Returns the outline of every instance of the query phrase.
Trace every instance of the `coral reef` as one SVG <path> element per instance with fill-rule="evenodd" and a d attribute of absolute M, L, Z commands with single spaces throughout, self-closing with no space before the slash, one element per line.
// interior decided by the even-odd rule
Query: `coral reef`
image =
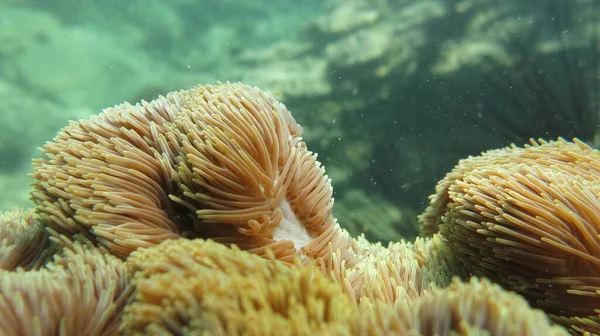
<path fill-rule="evenodd" d="M 431 204 L 420 218 L 423 234 L 438 232 L 447 239 L 446 245 L 468 273 L 491 279 L 524 296 L 534 305 L 547 311 L 555 321 L 570 326 L 576 330 L 600 333 L 600 225 L 600 153 L 579 141 L 572 143 L 560 139 L 553 142 L 535 142 L 524 148 L 512 147 L 487 152 L 480 156 L 463 160 L 436 187 L 437 193 L 431 197 Z"/>
<path fill-rule="evenodd" d="M 124 104 L 104 111 L 101 115 L 72 123 L 61 131 L 53 141 L 47 143 L 42 150 L 46 157 L 34 160 L 34 189 L 32 197 L 46 222 L 56 232 L 67 235 L 82 233 L 106 247 L 113 253 L 125 257 L 136 248 L 152 246 L 164 240 L 181 236 L 211 238 L 226 243 L 234 243 L 244 249 L 263 255 L 267 246 L 281 259 L 288 259 L 297 252 L 313 256 L 324 255 L 329 241 L 338 249 L 350 244 L 348 234 L 340 229 L 331 213 L 333 202 L 331 185 L 315 155 L 307 150 L 300 137 L 302 130 L 282 104 L 258 89 L 239 84 L 223 84 L 214 86 L 201 86 L 191 90 L 171 93 L 152 102 L 136 105 Z"/>
<path fill-rule="evenodd" d="M 472 278 L 469 282 L 463 283 L 455 279 L 450 286 L 444 289 L 435 291 L 431 296 L 424 297 L 407 309 L 409 313 L 400 313 L 399 309 L 394 312 L 396 316 L 392 320 L 406 321 L 407 325 L 398 331 L 402 334 L 403 330 L 415 331 L 419 335 L 446 335 L 450 334 L 465 335 L 481 334 L 492 335 L 562 335 L 566 334 L 564 330 L 556 326 L 551 326 L 546 316 L 540 310 L 532 310 L 524 299 L 513 293 L 507 291 L 485 279 Z"/>
<path fill-rule="evenodd" d="M 424 233 L 432 237 L 381 245 L 362 238 L 352 239 L 337 223 L 332 213 L 332 189 L 322 167 L 300 138 L 301 130 L 283 104 L 256 88 L 226 82 L 173 93 L 149 103 L 120 105 L 90 119 L 72 123 L 42 149 L 47 157 L 34 160 L 34 198 L 39 217 L 27 210 L 4 214 L 0 222 L 3 274 L 0 284 L 0 313 L 11 318 L 0 325 L 6 334 L 204 334 L 285 334 L 436 335 L 485 333 L 492 335 L 564 335 L 568 331 L 551 323 L 549 317 L 575 334 L 598 331 L 598 192 L 599 152 L 578 141 L 533 142 L 532 146 L 491 151 L 463 161 L 441 181 L 426 213 L 420 217 Z M 522 294 L 509 293 L 501 285 Z"/>
<path fill-rule="evenodd" d="M 330 249 L 331 257 L 320 259 L 316 259 L 316 263 L 323 273 L 340 285 L 343 289 L 355 302 L 370 305 L 381 303 L 394 304 L 401 302 L 410 303 L 423 296 L 429 295 L 436 288 L 446 286 L 450 281 L 451 275 L 460 273 L 455 260 L 448 256 L 445 246 L 438 236 L 426 240 L 418 239 L 413 243 L 404 242 L 392 243 L 385 247 L 379 243 L 373 244 L 362 238 L 357 239 L 355 249 L 339 250 Z"/>
<path fill-rule="evenodd" d="M 467 284 L 455 279 L 447 289 L 435 289 L 428 295 L 418 295 L 409 301 L 399 297 L 393 304 L 376 301 L 362 300 L 355 306 L 337 284 L 328 280 L 310 264 L 285 265 L 272 257 L 265 259 L 211 241 L 178 239 L 164 242 L 158 246 L 134 252 L 128 260 L 129 268 L 137 274 L 133 282 L 138 290 L 132 303 L 125 309 L 121 331 L 128 335 L 158 334 L 269 335 L 279 334 L 290 335 L 391 335 L 436 335 L 486 333 L 493 335 L 565 335 L 565 331 L 557 326 L 551 326 L 547 317 L 540 310 L 532 310 L 524 299 L 484 280 L 473 279 Z"/>
<path fill-rule="evenodd" d="M 153 248 L 135 251 L 128 260 L 129 268 L 137 274 L 133 282 L 137 289 L 135 298 L 125 311 L 121 330 L 127 335 L 158 334 L 186 335 L 207 333 L 213 335 L 308 335 L 316 333 L 327 335 L 342 335 L 357 314 L 357 308 L 335 283 L 329 281 L 313 267 L 302 265 L 291 267 L 274 259 L 268 260 L 246 253 L 234 247 L 230 249 L 220 244 L 210 241 L 181 239 L 167 241 Z"/>
<path fill-rule="evenodd" d="M 0 135 L 0 187 L 11 190 L 0 196 L 0 209 L 32 206 L 24 197 L 28 191 L 27 181 L 14 175 L 22 173 L 32 152 L 69 120 L 86 118 L 102 107 L 121 101 L 152 100 L 163 92 L 221 78 L 249 83 L 274 91 L 275 96 L 295 112 L 295 118 L 307 128 L 304 140 L 320 157 L 336 188 L 337 200 L 351 199 L 356 193 L 375 195 L 388 205 L 389 212 L 420 213 L 430 187 L 460 159 L 490 148 L 525 142 L 531 137 L 577 137 L 589 143 L 600 143 L 597 128 L 597 24 L 600 8 L 594 0 L 553 1 L 447 0 L 397 0 L 304 1 L 296 4 L 277 0 L 264 7 L 262 0 L 196 2 L 187 0 L 164 1 L 146 0 L 96 2 L 20 0 L 3 2 L 0 7 L 4 15 L 0 23 L 0 76 L 0 107 L 4 112 Z M 376 231 L 391 233 L 399 221 L 383 221 L 365 234 L 374 240 Z M 338 213 L 345 211 L 343 201 L 335 203 Z M 414 232 L 403 236 L 414 239 Z M 354 236 L 363 230 L 353 229 Z"/>
<path fill-rule="evenodd" d="M 0 316 L 0 334 L 113 334 L 118 331 L 154 332 L 390 334 L 548 334 L 565 332 L 551 325 L 540 309 L 573 334 L 600 333 L 597 153 L 582 143 L 600 146 L 598 96 L 600 3 L 596 0 L 549 1 L 545 0 L 310 0 L 301 2 L 252 0 L 195 1 L 191 0 L 72 1 L 8 0 L 0 3 L 0 189 L 0 210 L 35 205 L 35 210 L 16 210 L 0 215 Z M 202 250 L 210 259 L 186 259 L 186 250 L 176 252 L 190 263 L 164 273 L 142 274 L 137 256 L 179 246 Z M 513 143 L 520 144 L 532 137 L 579 139 L 572 143 L 562 140 L 489 152 L 463 161 L 438 184 L 437 195 L 420 221 L 424 238 L 416 238 L 415 215 L 424 207 L 431 188 L 459 159 Z M 220 78 L 248 83 L 273 91 L 273 96 L 243 85 L 206 86 L 158 97 L 160 93 Z M 229 284 L 237 290 L 219 306 L 201 296 L 185 296 L 191 285 L 226 293 Z M 152 319 L 123 327 L 120 314 L 135 286 L 139 291 L 127 322 L 142 312 L 153 312 Z M 215 258 L 248 260 L 257 270 L 278 269 L 262 277 L 251 269 L 215 268 Z M 28 159 L 35 156 L 33 204 L 28 200 Z M 41 159 L 34 150 L 70 120 L 83 119 L 64 128 L 55 140 L 45 144 Z M 122 104 L 90 118 L 99 109 L 116 101 L 142 101 L 139 105 Z M 247 306 L 245 287 L 262 290 Z M 83 325 L 71 312 L 76 305 L 91 325 Z M 185 268 L 203 271 L 168 282 Z M 248 328 L 260 306 L 261 329 Z M 161 292 L 151 283 L 158 278 L 173 292 Z M 465 281 L 474 275 L 485 279 L 463 283 L 450 278 L 457 275 Z M 166 302 L 145 302 L 154 291 Z M 138 275 L 131 286 L 125 265 Z M 340 315 L 324 315 L 323 305 Z M 161 316 L 161 308 L 180 317 Z M 520 294 L 509 294 L 488 281 Z M 278 99 L 294 112 L 293 119 Z"/>
<path fill-rule="evenodd" d="M 598 3 L 587 0 L 564 2 L 536 0 L 526 2 L 487 0 L 446 0 L 420 1 L 355 0 L 328 2 L 324 13 L 303 28 L 292 41 L 286 39 L 268 48 L 241 52 L 238 67 L 226 76 L 253 83 L 267 89 L 280 91 L 287 106 L 294 111 L 297 119 L 308 130 L 306 140 L 313 150 L 320 153 L 336 188 L 337 198 L 355 190 L 380 196 L 404 209 L 420 211 L 431 186 L 452 167 L 458 159 L 477 154 L 484 150 L 525 142 L 530 138 L 578 138 L 589 143 L 598 143 L 597 75 L 598 71 Z M 291 65 L 294 70 L 284 75 L 255 69 L 282 69 Z"/>
<path fill-rule="evenodd" d="M 61 237 L 51 244 L 49 236 L 39 228 L 38 220 L 31 211 L 15 211 L 1 215 L 0 225 L 0 276 L 0 335 L 111 335 L 115 333 L 120 323 L 121 312 L 133 290 L 124 262 L 83 239 L 70 240 L 65 237 Z"/>
<path fill-rule="evenodd" d="M 49 236 L 43 226 L 38 224 L 38 219 L 33 210 L 23 210 L 17 208 L 9 212 L 0 213 L 0 269 L 11 271 L 18 268 L 26 270 L 37 269 L 46 263 L 55 252 L 50 244 Z"/>

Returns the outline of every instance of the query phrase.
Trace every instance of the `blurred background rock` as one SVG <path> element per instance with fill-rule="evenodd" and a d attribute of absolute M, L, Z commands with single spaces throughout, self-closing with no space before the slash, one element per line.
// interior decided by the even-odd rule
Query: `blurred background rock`
<path fill-rule="evenodd" d="M 70 121 L 83 118 L 124 101 L 150 100 L 169 91 L 217 81 L 241 81 L 271 91 L 288 107 L 303 126 L 310 150 L 317 152 L 333 181 L 336 200 L 335 213 L 342 225 L 357 235 L 363 233 L 371 240 L 395 241 L 417 235 L 415 214 L 422 212 L 437 181 L 461 159 L 488 149 L 527 142 L 529 138 L 577 137 L 594 145 L 599 145 L 598 123 L 600 4 L 595 0 L 302 0 L 181 0 L 85 1 L 63 0 L 0 0 L 0 189 L 0 211 L 16 206 L 28 207 L 29 162 L 36 149 Z"/>

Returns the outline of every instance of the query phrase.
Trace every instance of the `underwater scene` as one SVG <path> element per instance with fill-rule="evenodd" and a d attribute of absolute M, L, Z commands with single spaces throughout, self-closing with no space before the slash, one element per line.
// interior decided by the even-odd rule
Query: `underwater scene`
<path fill-rule="evenodd" d="M 0 336 L 74 335 L 600 335 L 600 0 L 109 0 L 0 0 L 0 235 Z"/>

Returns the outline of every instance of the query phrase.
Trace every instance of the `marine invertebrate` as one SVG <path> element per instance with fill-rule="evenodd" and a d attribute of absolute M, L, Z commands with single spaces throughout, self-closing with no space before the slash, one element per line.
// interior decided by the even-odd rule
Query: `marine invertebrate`
<path fill-rule="evenodd" d="M 316 332 L 327 334 L 347 334 L 351 320 L 357 316 L 358 309 L 342 291 L 340 287 L 329 281 L 310 265 L 299 265 L 293 267 L 273 259 L 267 260 L 234 247 L 230 248 L 212 241 L 179 239 L 166 241 L 155 247 L 139 250 L 131 254 L 128 263 L 130 269 L 137 274 L 133 282 L 137 288 L 134 300 L 125 310 L 121 331 L 128 335 L 149 334 L 200 334 L 205 333 L 213 335 L 307 335 Z"/>
<path fill-rule="evenodd" d="M 417 304 L 409 308 L 415 318 L 407 319 L 415 324 L 411 329 L 417 329 L 421 334 L 430 335 L 445 334 L 455 332 L 460 334 L 487 333 L 494 335 L 566 335 L 565 330 L 552 324 L 545 314 L 540 310 L 530 308 L 529 304 L 520 296 L 504 290 L 499 286 L 486 279 L 471 278 L 468 282 L 464 283 L 455 279 L 449 287 L 436 291 L 433 295 L 422 298 Z"/>
<path fill-rule="evenodd" d="M 54 260 L 37 270 L 27 271 L 19 269 L 13 272 L 0 269 L 0 331 L 1 335 L 112 335 L 118 327 L 120 312 L 124 306 L 131 291 L 128 274 L 123 262 L 105 251 L 95 247 L 88 241 L 71 241 L 63 237 L 61 251 L 54 256 Z"/>
<path fill-rule="evenodd" d="M 266 94 L 240 85 L 227 85 L 220 87 L 208 87 L 199 95 L 192 92 L 180 95 L 180 102 L 196 113 L 182 113 L 173 123 L 172 132 L 180 142 L 179 153 L 173 164 L 177 173 L 173 177 L 182 193 L 171 197 L 197 214 L 202 223 L 195 223 L 196 231 L 202 232 L 202 237 L 210 237 L 221 242 L 234 243 L 241 248 L 263 254 L 267 245 L 279 259 L 290 259 L 297 249 L 312 257 L 325 255 L 327 243 L 332 242 L 335 248 L 347 248 L 353 245 L 347 234 L 340 229 L 331 213 L 333 204 L 332 188 L 323 168 L 301 140 L 302 129 L 295 121 L 285 106 Z"/>
<path fill-rule="evenodd" d="M 229 248 L 211 241 L 179 239 L 166 241 L 155 247 L 134 251 L 127 262 L 131 271 L 136 273 L 134 283 L 137 287 L 135 298 L 125 310 L 120 331 L 126 334 L 164 334 L 269 335 L 273 334 L 296 335 L 318 334 L 323 335 L 446 335 L 452 333 L 467 335 L 474 332 L 486 332 L 492 335 L 566 335 L 565 329 L 551 325 L 541 310 L 532 310 L 524 299 L 484 280 L 474 279 L 465 284 L 456 278 L 448 288 L 434 290 L 413 300 L 391 302 L 363 300 L 355 304 L 343 292 L 341 287 L 320 274 L 313 264 L 285 264 L 273 258 L 266 260 L 234 247 Z"/>
<path fill-rule="evenodd" d="M 200 86 L 190 90 L 171 93 L 154 101 L 133 106 L 126 103 L 106 110 L 98 116 L 71 123 L 41 149 L 46 157 L 34 161 L 34 190 L 31 194 L 48 226 L 59 233 L 69 235 L 81 233 L 105 246 L 113 253 L 125 257 L 137 248 L 155 245 L 164 240 L 182 236 L 212 238 L 264 255 L 268 246 L 278 258 L 290 261 L 294 255 L 324 256 L 328 242 L 341 249 L 351 248 L 352 242 L 336 223 L 330 211 L 333 203 L 331 185 L 315 155 L 307 150 L 300 137 L 302 131 L 285 107 L 271 96 L 257 89 L 240 84 L 226 84 Z"/>
<path fill-rule="evenodd" d="M 38 224 L 36 215 L 33 210 L 25 210 L 16 208 L 9 212 L 0 213 L 0 269 L 11 271 L 17 268 L 21 268 L 25 270 L 36 269 L 43 265 L 51 258 L 55 251 L 50 244 L 49 236 L 42 226 Z"/>
<path fill-rule="evenodd" d="M 468 273 L 489 278 L 525 296 L 532 304 L 545 310 L 556 321 L 577 331 L 600 332 L 600 153 L 577 140 L 573 143 L 561 139 L 551 142 L 539 141 L 523 148 L 513 147 L 487 152 L 478 157 L 472 157 L 461 161 L 437 186 L 437 194 L 432 196 L 430 206 L 420 218 L 425 232 L 434 232 L 439 224 L 440 234 L 446 238 L 448 247 Z"/>
<path fill-rule="evenodd" d="M 356 248 L 349 250 L 330 250 L 330 256 L 324 260 L 317 258 L 317 264 L 323 273 L 340 285 L 349 296 L 356 302 L 374 304 L 381 302 L 388 304 L 394 304 L 400 302 L 412 302 L 424 295 L 428 295 L 436 288 L 448 285 L 451 277 L 459 272 L 453 259 L 448 257 L 443 242 L 436 236 L 428 239 L 418 239 L 414 242 L 397 242 L 384 246 L 379 243 L 370 243 L 361 237 L 356 240 Z"/>
<path fill-rule="evenodd" d="M 76 287 L 93 277 L 93 283 L 80 292 L 95 287 L 119 288 L 98 299 L 99 304 L 115 301 L 107 310 L 115 315 L 130 291 L 121 261 L 103 253 L 107 250 L 126 260 L 135 277 L 134 285 L 138 290 L 133 303 L 127 307 L 121 330 L 130 333 L 195 332 L 263 334 L 275 330 L 349 334 L 379 324 L 372 332 L 418 332 L 420 315 L 408 308 L 437 293 L 438 287 L 447 285 L 452 274 L 489 276 L 494 280 L 527 285 L 522 294 L 555 315 L 557 321 L 564 317 L 588 328 L 596 321 L 590 314 L 588 298 L 595 295 L 592 279 L 596 245 L 592 242 L 569 247 L 546 236 L 539 238 L 547 250 L 558 250 L 576 260 L 575 267 L 558 267 L 556 255 L 541 259 L 550 267 L 549 281 L 530 280 L 526 262 L 519 267 L 517 277 L 503 264 L 512 247 L 532 241 L 510 242 L 505 231 L 493 232 L 500 225 L 485 227 L 477 231 L 454 234 L 451 227 L 483 208 L 459 200 L 479 199 L 459 194 L 471 178 L 477 182 L 484 179 L 477 168 L 482 162 L 495 164 L 488 174 L 537 173 L 547 168 L 563 167 L 555 184 L 572 175 L 582 175 L 574 184 L 592 182 L 598 168 L 592 155 L 587 158 L 564 141 L 534 146 L 510 156 L 501 154 L 469 159 L 439 185 L 440 196 L 434 199 L 428 215 L 421 217 L 430 221 L 429 230 L 434 233 L 442 222 L 441 234 L 412 243 L 395 243 L 385 247 L 362 240 L 353 240 L 340 228 L 332 214 L 332 188 L 315 154 L 308 151 L 300 136 L 301 130 L 284 106 L 269 95 L 244 85 L 227 83 L 171 93 L 152 102 L 135 105 L 123 104 L 89 119 L 72 123 L 42 149 L 46 157 L 35 161 L 32 198 L 36 201 L 42 222 L 64 254 L 80 260 L 103 260 L 109 274 L 103 274 L 100 267 L 86 278 L 68 272 L 69 285 Z M 501 333 L 496 324 L 483 325 L 465 312 L 458 330 L 466 333 L 470 326 Z M 38 275 L 47 278 L 63 274 L 65 258 L 58 257 Z M 575 295 L 573 310 L 585 311 L 584 315 L 556 310 L 556 303 Z M 423 303 L 423 307 L 455 304 L 449 298 Z M 108 326 L 92 325 L 95 330 L 114 330 L 117 321 L 112 316 Z M 486 227 L 497 240 L 478 237 Z M 505 168 L 520 160 L 520 171 Z M 85 245 L 68 239 L 85 236 Z M 499 215 L 500 224 L 515 224 Z M 509 181 L 498 194 L 515 185 Z M 561 145 L 574 149 L 562 154 Z M 585 144 L 572 145 L 585 152 Z M 553 153 L 540 160 L 539 153 Z M 544 250 L 534 243 L 530 250 Z M 88 252 L 99 257 L 80 257 Z M 471 240 L 466 248 L 462 236 Z M 471 266 L 472 259 L 484 265 Z M 591 260 L 581 256 L 590 251 Z M 64 325 L 78 327 L 69 320 Z"/>
<path fill-rule="evenodd" d="M 393 305 L 378 304 L 371 308 L 363 310 L 363 318 L 355 323 L 353 332 L 357 335 L 387 335 L 391 334 L 406 335 L 501 335 L 564 335 L 568 334 L 563 328 L 553 325 L 542 311 L 537 309 L 532 309 L 524 299 L 514 293 L 507 291 L 485 279 L 473 278 L 465 284 L 456 277 L 448 287 L 435 290 L 431 293 L 410 304 L 400 303 Z"/>

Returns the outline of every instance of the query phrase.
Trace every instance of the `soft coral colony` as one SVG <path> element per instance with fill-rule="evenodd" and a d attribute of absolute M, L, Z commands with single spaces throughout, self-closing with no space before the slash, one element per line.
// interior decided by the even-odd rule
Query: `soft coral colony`
<path fill-rule="evenodd" d="M 302 130 L 282 103 L 256 88 L 228 83 L 174 92 L 149 103 L 119 105 L 87 120 L 72 122 L 41 149 L 45 157 L 34 160 L 33 210 L 4 213 L 0 220 L 0 335 L 202 335 L 353 335 L 474 335 L 552 335 L 600 333 L 600 153 L 577 140 L 537 141 L 524 148 L 510 147 L 462 160 L 438 185 L 430 205 L 420 219 L 423 238 L 384 246 L 349 236 L 332 214 L 333 190 L 323 168 L 301 139 Z"/>

